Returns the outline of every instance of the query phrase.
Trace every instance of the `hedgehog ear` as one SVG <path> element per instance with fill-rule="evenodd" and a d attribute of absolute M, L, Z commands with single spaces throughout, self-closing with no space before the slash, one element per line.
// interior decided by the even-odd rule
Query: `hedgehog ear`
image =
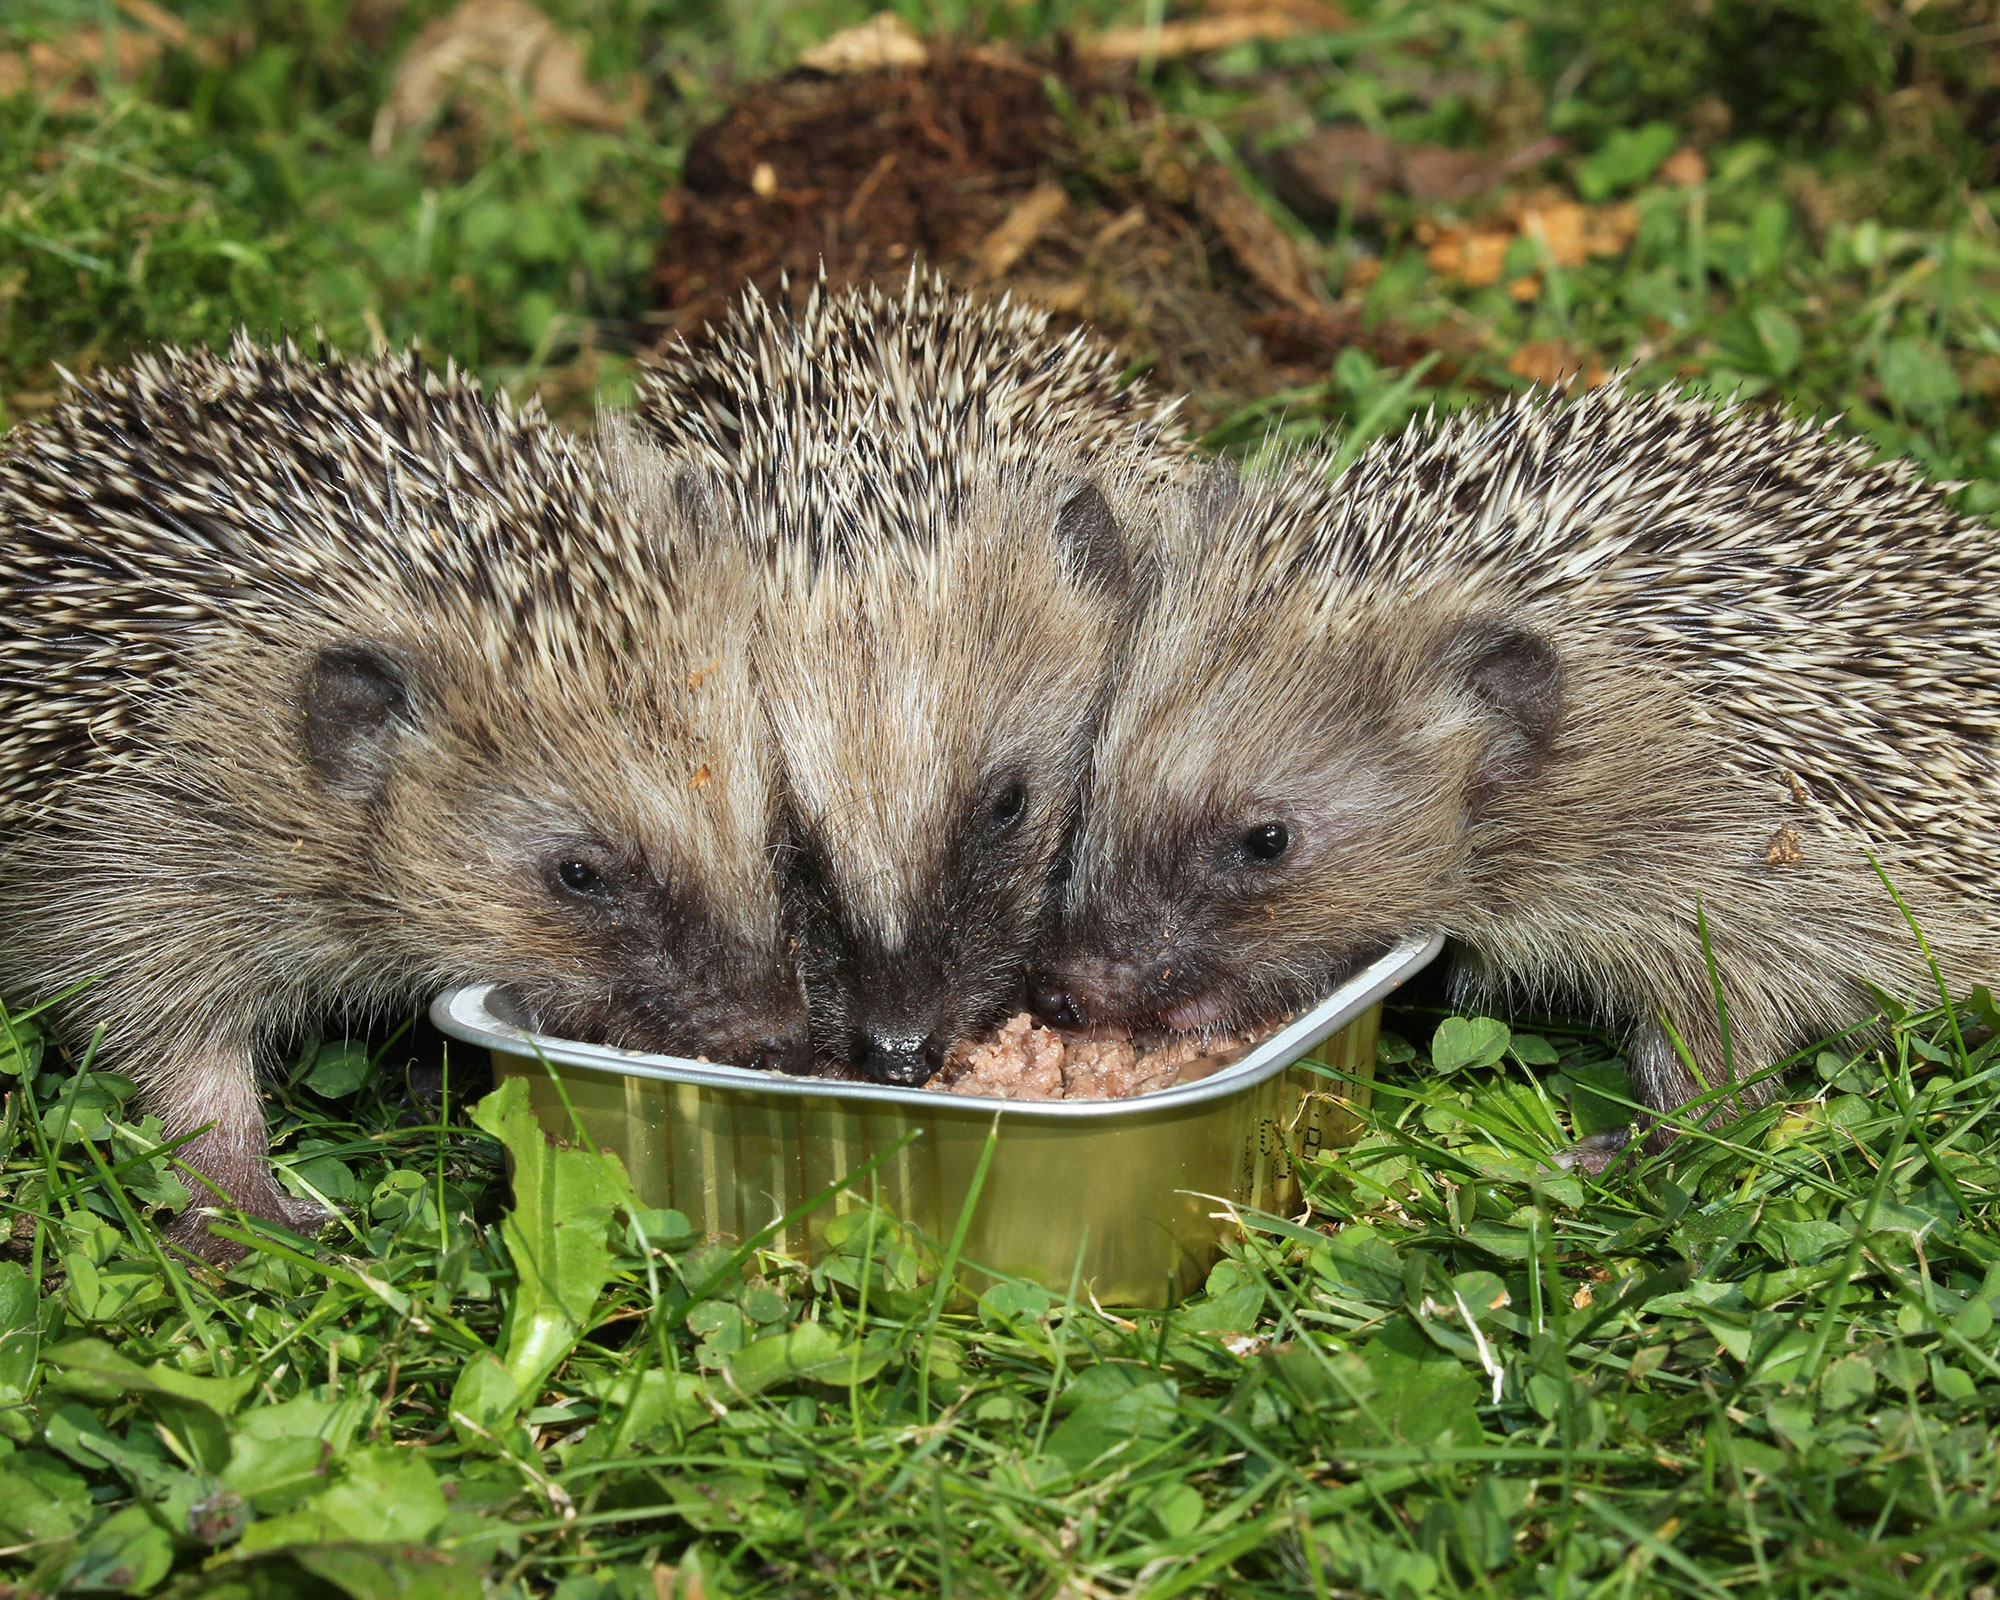
<path fill-rule="evenodd" d="M 1553 646 L 1540 633 L 1509 623 L 1484 618 L 1467 624 L 1458 633 L 1451 652 L 1466 685 L 1503 728 L 1483 751 L 1474 779 L 1479 787 L 1531 777 L 1545 765 L 1562 716 L 1562 677 L 1560 660 Z"/>
<path fill-rule="evenodd" d="M 1103 493 L 1093 481 L 1081 480 L 1068 487 L 1059 501 L 1054 526 L 1055 537 L 1073 573 L 1085 585 L 1113 598 L 1125 595 L 1131 587 L 1132 573 L 1123 533 Z"/>
<path fill-rule="evenodd" d="M 416 724 L 410 668 L 397 651 L 372 641 L 346 640 L 322 646 L 309 669 L 303 691 L 306 741 L 315 767 L 332 788 L 355 798 L 379 798 L 391 772 L 404 737 Z"/>

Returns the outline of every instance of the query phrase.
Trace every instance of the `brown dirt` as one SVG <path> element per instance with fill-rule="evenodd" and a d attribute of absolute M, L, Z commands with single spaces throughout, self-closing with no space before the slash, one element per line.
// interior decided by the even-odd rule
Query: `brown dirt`
<path fill-rule="evenodd" d="M 1164 386 L 1190 395 L 1189 421 L 1201 429 L 1252 400 L 1320 379 L 1340 347 L 1359 343 L 1384 364 L 1404 367 L 1439 346 L 1437 339 L 1392 328 L 1363 329 L 1358 299 L 1330 300 L 1319 263 L 1198 143 L 1160 117 L 1123 67 L 982 48 L 933 55 L 926 66 L 834 77 L 800 73 L 756 86 L 692 142 L 683 185 L 662 198 L 666 229 L 653 272 L 657 314 L 674 335 L 690 335 L 721 314 L 745 281 L 773 294 L 788 274 L 797 294 L 823 271 L 831 284 L 901 280 L 918 259 L 968 283 L 1005 290 L 1052 310 L 1064 325 L 1087 322 L 1122 346 Z M 1074 111 L 1066 118 L 1052 101 L 1050 82 Z"/>

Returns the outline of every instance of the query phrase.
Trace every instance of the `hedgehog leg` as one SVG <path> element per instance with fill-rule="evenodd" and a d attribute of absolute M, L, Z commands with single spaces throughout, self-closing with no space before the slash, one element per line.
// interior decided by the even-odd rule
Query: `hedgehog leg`
<path fill-rule="evenodd" d="M 1552 1156 L 1548 1164 L 1549 1169 L 1580 1170 L 1594 1176 L 1602 1176 L 1632 1149 L 1633 1126 L 1627 1125 L 1581 1138 Z"/>
<path fill-rule="evenodd" d="M 1638 1098 L 1659 1114 L 1682 1112 L 1682 1123 L 1717 1131 L 1777 1097 L 1781 1087 L 1767 1068 L 1782 1055 L 1780 1031 L 1746 1006 L 1731 1012 L 1729 1048 L 1725 1049 L 1721 1030 L 1712 1011 L 1675 1019 L 1675 1029 L 1698 1070 L 1692 1070 L 1661 1019 L 1652 1016 L 1638 1025 L 1628 1046 L 1627 1059 Z M 1635 1127 L 1648 1154 L 1663 1154 L 1683 1131 L 1657 1117 L 1641 1116 Z"/>
<path fill-rule="evenodd" d="M 1655 1112 L 1672 1112 L 1705 1096 L 1714 1083 L 1704 1084 L 1683 1058 L 1661 1017 L 1654 1013 L 1637 1022 L 1628 1037 L 1625 1056 L 1636 1099 Z M 1643 1112 L 1630 1125 L 1583 1138 L 1553 1158 L 1556 1165 L 1601 1175 L 1624 1156 L 1663 1154 L 1678 1134 L 1676 1129 Z M 1698 1060 L 1721 1059 L 1720 1051 L 1708 1052 L 1707 1029 L 1676 1026 L 1675 1031 Z M 1705 1122 L 1727 1121 L 1736 1114 L 1731 1096 L 1729 1111 L 1718 1111 L 1712 1103 L 1701 1118 Z"/>
<path fill-rule="evenodd" d="M 170 1138 L 207 1128 L 178 1152 L 193 1199 L 172 1225 L 168 1234 L 174 1244 L 203 1260 L 223 1264 L 242 1258 L 246 1248 L 209 1231 L 208 1221 L 237 1211 L 310 1235 L 332 1216 L 320 1205 L 293 1198 L 278 1185 L 269 1163 L 268 1137 L 250 1052 L 216 1044 L 188 1052 L 167 1091 L 142 1095 L 142 1107 L 161 1112 Z"/>

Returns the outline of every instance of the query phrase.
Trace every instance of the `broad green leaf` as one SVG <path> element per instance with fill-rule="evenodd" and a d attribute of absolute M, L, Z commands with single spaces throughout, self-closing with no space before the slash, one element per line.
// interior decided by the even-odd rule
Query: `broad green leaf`
<path fill-rule="evenodd" d="M 1798 324 L 1789 314 L 1775 305 L 1763 304 L 1752 310 L 1751 319 L 1769 369 L 1775 376 L 1785 377 L 1797 366 L 1803 347 L 1803 337 Z"/>
<path fill-rule="evenodd" d="M 1061 1402 L 1072 1409 L 1049 1437 L 1047 1453 L 1078 1472 L 1116 1449 L 1168 1439 L 1180 1424 L 1177 1384 L 1157 1377 L 1151 1369 L 1119 1364 L 1088 1367 L 1066 1388 Z"/>
<path fill-rule="evenodd" d="M 1409 1316 L 1390 1319 L 1360 1352 L 1377 1388 L 1366 1409 L 1342 1425 L 1341 1434 L 1355 1444 L 1392 1444 L 1478 1446 L 1483 1437 L 1475 1409 L 1480 1397 L 1480 1384 L 1457 1358 L 1439 1349 Z"/>
<path fill-rule="evenodd" d="M 345 1456 L 358 1427 L 373 1414 L 375 1399 L 366 1393 L 332 1402 L 307 1394 L 278 1405 L 252 1409 L 243 1415 L 235 1428 L 231 1458 L 221 1480 L 267 1515 L 281 1511 L 325 1487 Z"/>
<path fill-rule="evenodd" d="M 1613 131 L 1598 150 L 1577 164 L 1577 180 L 1579 192 L 1588 200 L 1600 201 L 1649 179 L 1676 146 L 1680 135 L 1672 124 L 1656 121 L 1631 129 Z"/>
<path fill-rule="evenodd" d="M 1500 1061 L 1509 1046 L 1511 1035 L 1507 1026 L 1494 1018 L 1453 1018 L 1441 1022 L 1433 1038 L 1431 1053 L 1434 1071 L 1443 1074 L 1470 1067 L 1490 1066 Z"/>
<path fill-rule="evenodd" d="M 477 1566 L 434 1550 L 375 1543 L 329 1542 L 244 1553 L 231 1552 L 239 1558 L 176 1585 L 166 1593 L 166 1600 L 299 1600 L 303 1596 L 339 1595 L 348 1600 L 479 1600 L 481 1588 Z"/>
<path fill-rule="evenodd" d="M 229 1430 L 225 1420 L 259 1382 L 255 1371 L 224 1378 L 197 1377 L 161 1362 L 143 1368 L 99 1339 L 69 1341 L 44 1353 L 51 1387 L 93 1401 L 138 1397 L 159 1423 L 175 1435 L 196 1465 L 211 1473 L 220 1473 L 229 1460 Z"/>
<path fill-rule="evenodd" d="M 411 1451 L 380 1446 L 352 1453 L 340 1477 L 325 1490 L 281 1515 L 251 1524 L 238 1547 L 246 1553 L 296 1544 L 347 1541 L 362 1543 L 419 1543 L 443 1523 L 448 1507 L 432 1467 Z"/>
<path fill-rule="evenodd" d="M 38 1451 L 19 1451 L 0 1463 L 0 1540 L 8 1544 L 27 1544 L 64 1537 L 84 1526 L 93 1510 L 87 1482 L 58 1459 Z"/>
<path fill-rule="evenodd" d="M 1850 1409 L 1872 1398 L 1877 1384 L 1877 1374 L 1874 1364 L 1862 1356 L 1847 1356 L 1831 1363 L 1822 1375 L 1816 1396 L 1823 1411 L 1836 1412 Z"/>
<path fill-rule="evenodd" d="M 1554 1066 L 1560 1059 L 1559 1053 L 1545 1037 L 1536 1034 L 1512 1032 L 1509 1047 L 1517 1059 L 1525 1065 L 1534 1066 Z"/>
<path fill-rule="evenodd" d="M 572 1463 L 603 1458 L 617 1441 L 629 1446 L 677 1421 L 684 1431 L 714 1423 L 716 1417 L 706 1380 L 691 1372 L 672 1373 L 650 1367 L 636 1376 L 628 1372 L 602 1375 L 585 1381 L 580 1387 L 599 1401 L 604 1413 L 569 1459 Z"/>
<path fill-rule="evenodd" d="M 1054 1302 L 1049 1293 L 1040 1286 L 1024 1282 L 1005 1281 L 995 1284 L 982 1294 L 979 1301 L 979 1313 L 982 1321 L 992 1327 L 1005 1328 L 1020 1320 L 1034 1321 L 1047 1314 Z"/>
<path fill-rule="evenodd" d="M 482 1352 L 465 1365 L 454 1385 L 450 1401 L 453 1426 L 463 1438 L 493 1443 L 507 1433 L 529 1401 L 499 1358 Z"/>
<path fill-rule="evenodd" d="M 142 1594 L 159 1584 L 172 1569 L 173 1547 L 171 1536 L 143 1507 L 131 1506 L 110 1516 L 87 1535 L 62 1575 L 66 1587 L 82 1590 L 106 1590 L 128 1594 Z"/>
<path fill-rule="evenodd" d="M 1577 1065 L 1565 1069 L 1563 1076 L 1572 1085 L 1569 1099 L 1572 1133 L 1580 1139 L 1629 1125 L 1634 1114 L 1612 1097 L 1634 1098 L 1628 1074 L 1618 1065 Z"/>
<path fill-rule="evenodd" d="M 477 1567 L 457 1564 L 430 1550 L 401 1550 L 374 1543 L 350 1543 L 316 1546 L 292 1551 L 292 1559 L 311 1575 L 338 1588 L 353 1600 L 478 1600 L 483 1591 Z"/>
<path fill-rule="evenodd" d="M 370 1054 L 365 1042 L 344 1040 L 322 1044 L 302 1080 L 304 1087 L 325 1098 L 341 1098 L 353 1093 L 365 1081 L 370 1065 Z"/>
<path fill-rule="evenodd" d="M 454 1390 L 453 1409 L 482 1420 L 489 1433 L 531 1402 L 586 1329 L 596 1301 L 610 1275 L 611 1252 L 606 1238 L 615 1212 L 636 1206 L 627 1175 L 614 1156 L 558 1146 L 545 1136 L 529 1108 L 527 1081 L 517 1076 L 480 1102 L 472 1114 L 475 1124 L 501 1141 L 512 1160 L 514 1203 L 501 1228 L 517 1273 L 500 1359 L 515 1394 L 504 1398 L 487 1374 L 475 1377 L 476 1362 Z M 475 1408 L 462 1407 L 459 1389 L 473 1383 L 464 1398 Z"/>
<path fill-rule="evenodd" d="M 1193 1533 L 1200 1522 L 1205 1508 L 1200 1493 L 1187 1484 L 1169 1484 L 1157 1490 L 1146 1499 L 1146 1509 L 1168 1538 L 1181 1538 Z"/>
<path fill-rule="evenodd" d="M 822 1323 L 807 1321 L 783 1333 L 751 1342 L 730 1358 L 727 1369 L 733 1387 L 748 1395 L 787 1381 L 804 1380 L 837 1385 L 869 1381 L 885 1367 L 892 1351 L 886 1338 L 873 1337 L 861 1342 L 846 1340 Z"/>
<path fill-rule="evenodd" d="M 26 1397 L 36 1365 L 39 1343 L 39 1302 L 26 1268 L 18 1262 L 0 1263 L 0 1404 L 16 1403 Z"/>
<path fill-rule="evenodd" d="M 1915 339 L 1899 338 L 1886 342 L 1876 364 L 1884 392 L 1892 403 L 1907 413 L 1923 418 L 1946 412 L 1959 401 L 1960 388 L 1952 366 L 1937 345 Z"/>

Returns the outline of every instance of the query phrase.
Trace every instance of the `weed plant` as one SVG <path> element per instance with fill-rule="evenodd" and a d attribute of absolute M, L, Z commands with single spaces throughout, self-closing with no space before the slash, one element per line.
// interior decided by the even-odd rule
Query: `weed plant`
<path fill-rule="evenodd" d="M 280 1165 L 293 1188 L 341 1203 L 345 1236 L 330 1248 L 245 1226 L 251 1258 L 221 1277 L 163 1254 L 151 1226 L 185 1196 L 155 1123 L 128 1115 L 129 1082 L 55 1063 L 31 1014 L 11 1019 L 3 1166 L 12 1244 L 0 1274 L 0 1536 L 22 1592 L 284 1595 L 1029 1594 L 1979 1594 L 2000 1556 L 1995 1136 L 2000 1018 L 1983 992 L 1953 1015 L 1889 1013 L 1881 1039 L 1813 1052 L 1787 1102 L 1602 1183 L 1545 1167 L 1565 1142 L 1628 1116 L 1623 1068 L 1597 1038 L 1476 1018 L 1397 1015 L 1362 1139 L 1310 1169 L 1311 1217 L 1251 1216 L 1201 1294 L 1166 1313 L 1126 1313 L 1012 1281 L 958 1298 L 938 1290 L 939 1246 L 864 1208 L 841 1219 L 818 1266 L 692 1238 L 683 1217 L 637 1206 L 609 1158 L 544 1144 L 517 1084 L 462 1115 L 414 1116 L 392 1073 L 346 1042 L 309 1048 L 277 1091 Z"/>

